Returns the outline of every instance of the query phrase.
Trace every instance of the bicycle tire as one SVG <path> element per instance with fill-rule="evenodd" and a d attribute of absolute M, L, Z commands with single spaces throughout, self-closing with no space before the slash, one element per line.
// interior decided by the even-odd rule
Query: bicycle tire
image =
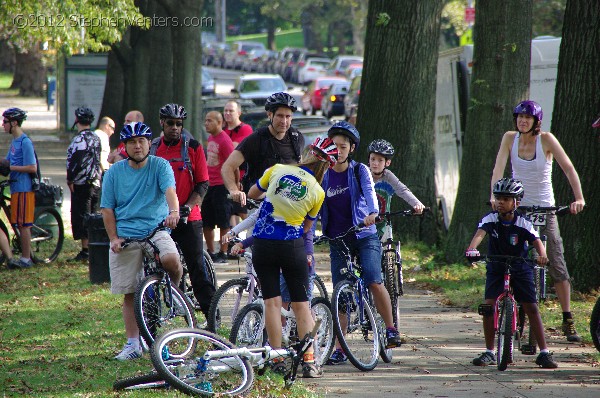
<path fill-rule="evenodd" d="M 398 274 L 396 271 L 396 253 L 392 250 L 387 250 L 383 255 L 383 265 L 384 285 L 388 293 L 390 298 L 393 321 L 394 326 L 398 329 L 399 315 L 398 303 L 399 291 L 397 290 L 398 286 Z"/>
<path fill-rule="evenodd" d="M 600 296 L 594 306 L 591 314 L 590 321 L 590 332 L 595 349 L 600 352 Z"/>
<path fill-rule="evenodd" d="M 358 299 L 362 294 L 351 281 L 347 280 L 339 281 L 334 289 L 331 308 L 333 317 L 335 334 L 341 346 L 351 363 L 357 368 L 362 371 L 368 371 L 372 370 L 377 366 L 378 360 L 380 343 L 375 318 L 366 297 L 362 297 L 363 305 L 362 314 L 359 313 L 360 304 Z"/>
<path fill-rule="evenodd" d="M 203 252 L 204 265 L 209 277 L 209 279 L 212 283 L 215 288 L 216 290 L 218 286 L 216 275 L 214 268 L 214 264 L 211 257 L 206 249 L 204 249 Z"/>
<path fill-rule="evenodd" d="M 378 328 L 380 345 L 379 354 L 381 358 L 384 363 L 390 363 L 393 359 L 393 349 L 389 348 L 386 348 L 387 343 L 386 334 L 386 326 L 384 321 L 380 314 L 376 314 L 376 323 Z"/>
<path fill-rule="evenodd" d="M 335 338 L 333 320 L 330 301 L 324 297 L 314 297 L 311 301 L 311 313 L 313 314 L 313 318 L 321 317 L 322 321 L 320 326 L 314 339 L 314 355 L 316 364 L 322 366 L 327 362 L 333 351 L 335 344 Z"/>
<path fill-rule="evenodd" d="M 171 284 L 171 288 L 173 300 L 171 308 L 167 306 L 165 298 L 168 290 L 162 276 L 157 274 L 152 274 L 143 279 L 138 286 L 134 298 L 134 310 L 137 324 L 141 335 L 150 348 L 157 336 L 167 330 L 184 327 L 196 327 L 197 323 L 194 310 L 191 303 L 179 288 Z"/>
<path fill-rule="evenodd" d="M 229 336 L 233 322 L 237 313 L 242 307 L 248 303 L 249 291 L 249 287 L 250 281 L 248 276 L 230 280 L 223 284 L 215 293 L 212 299 L 207 320 L 207 330 Z M 256 287 L 253 294 L 255 300 L 259 295 L 259 291 Z"/>
<path fill-rule="evenodd" d="M 156 370 L 163 379 L 173 387 L 187 394 L 204 396 L 243 395 L 251 389 L 254 379 L 254 371 L 248 359 L 238 355 L 231 355 L 205 362 L 202 357 L 207 350 L 228 350 L 236 347 L 223 337 L 205 330 L 185 328 L 172 330 L 160 336 L 151 350 L 151 360 Z M 194 351 L 189 352 L 177 351 L 178 347 L 190 345 L 189 340 L 193 340 Z M 172 360 L 171 352 L 179 354 L 180 359 Z"/>
<path fill-rule="evenodd" d="M 500 314 L 498 319 L 497 342 L 497 366 L 498 370 L 503 371 L 507 368 L 508 363 L 512 363 L 513 347 L 513 314 L 514 308 L 512 300 L 505 298 L 500 305 Z"/>
<path fill-rule="evenodd" d="M 117 380 L 113 383 L 113 390 L 117 391 L 124 390 L 136 389 L 157 388 L 167 388 L 170 386 L 163 379 L 155 370 L 151 372 L 146 374 L 135 376 L 130 377 Z"/>
<path fill-rule="evenodd" d="M 31 228 L 31 257 L 33 262 L 37 264 L 46 263 L 50 263 L 57 258 L 62 249 L 64 238 L 64 227 L 61 215 L 54 208 L 46 208 L 37 213 L 33 224 Z"/>
<path fill-rule="evenodd" d="M 4 222 L 3 223 L 0 219 L 0 227 L 6 236 L 10 247 L 10 237 L 8 229 Z M 0 264 L 4 264 L 7 259 L 4 253 L 0 252 Z"/>
<path fill-rule="evenodd" d="M 265 325 L 264 310 L 263 305 L 255 302 L 246 305 L 238 311 L 232 326 L 229 339 L 232 343 L 239 347 L 247 347 L 251 348 L 264 346 L 267 338 L 266 334 Z"/>
<path fill-rule="evenodd" d="M 312 297 L 314 298 L 318 297 L 322 297 L 326 299 L 327 300 L 329 300 L 328 292 L 324 283 L 320 276 L 317 274 L 314 275 L 313 284 L 313 293 Z"/>

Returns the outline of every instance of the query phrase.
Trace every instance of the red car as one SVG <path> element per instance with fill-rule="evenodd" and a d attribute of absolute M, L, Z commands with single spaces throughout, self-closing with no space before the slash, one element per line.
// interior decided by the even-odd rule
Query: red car
<path fill-rule="evenodd" d="M 308 87 L 301 100 L 302 102 L 302 112 L 306 115 L 309 111 L 313 116 L 317 110 L 321 110 L 321 106 L 322 98 L 333 83 L 344 82 L 348 80 L 342 77 L 325 76 L 323 77 L 319 77 L 312 81 Z"/>

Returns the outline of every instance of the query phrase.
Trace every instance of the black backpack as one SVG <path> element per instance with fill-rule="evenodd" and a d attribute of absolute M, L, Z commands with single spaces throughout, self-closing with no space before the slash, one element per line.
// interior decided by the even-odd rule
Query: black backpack
<path fill-rule="evenodd" d="M 190 159 L 188 150 L 190 146 L 190 134 L 187 130 L 183 130 L 181 135 L 182 139 L 181 152 L 181 158 L 167 159 L 170 162 L 183 161 L 186 168 L 189 172 L 193 184 L 194 178 L 192 164 Z M 161 137 L 156 137 L 158 138 L 153 139 L 151 145 L 149 154 L 155 156 L 157 151 L 157 149 L 161 142 Z"/>

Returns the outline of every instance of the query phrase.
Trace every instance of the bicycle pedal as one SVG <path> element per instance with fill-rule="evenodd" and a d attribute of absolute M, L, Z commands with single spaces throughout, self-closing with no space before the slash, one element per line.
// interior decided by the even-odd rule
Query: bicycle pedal
<path fill-rule="evenodd" d="M 521 353 L 524 355 L 535 355 L 536 353 L 536 347 L 528 344 L 525 344 L 521 346 Z"/>

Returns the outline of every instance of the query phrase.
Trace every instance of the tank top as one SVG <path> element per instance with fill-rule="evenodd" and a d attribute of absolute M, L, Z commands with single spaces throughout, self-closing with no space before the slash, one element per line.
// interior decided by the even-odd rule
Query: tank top
<path fill-rule="evenodd" d="M 511 150 L 511 161 L 513 178 L 521 180 L 524 188 L 524 196 L 521 202 L 521 206 L 554 206 L 555 200 L 552 185 L 552 160 L 547 160 L 543 150 L 541 140 L 541 136 L 536 137 L 536 147 L 534 160 L 526 160 L 519 157 L 518 151 L 520 134 L 516 134 Z"/>

